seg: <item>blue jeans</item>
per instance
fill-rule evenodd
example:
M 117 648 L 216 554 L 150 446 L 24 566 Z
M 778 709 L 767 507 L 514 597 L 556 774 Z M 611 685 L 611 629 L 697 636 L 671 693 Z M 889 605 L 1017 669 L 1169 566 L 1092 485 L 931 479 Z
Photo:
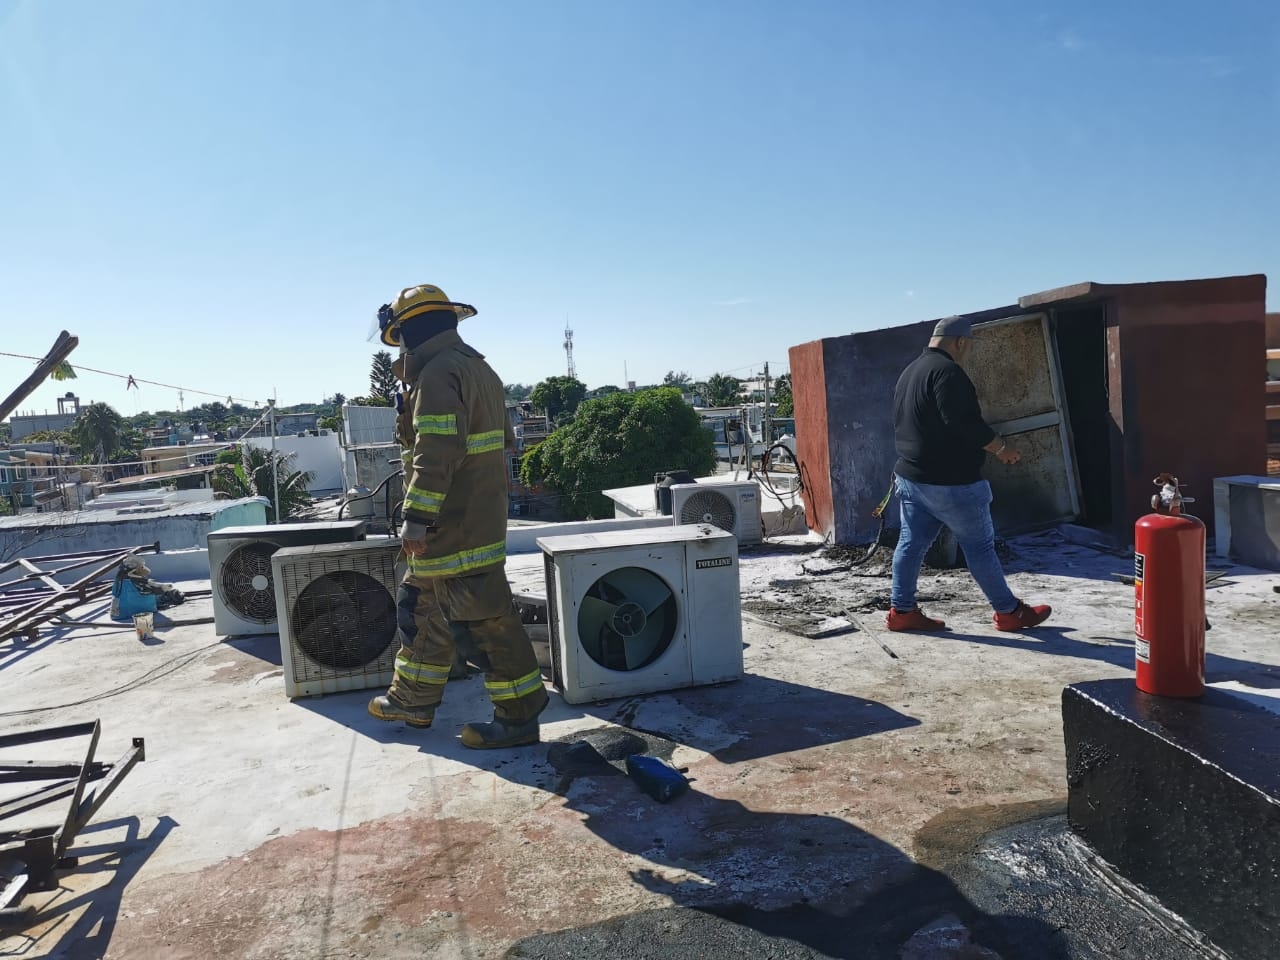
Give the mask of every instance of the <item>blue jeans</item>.
M 1018 601 L 1010 591 L 994 547 L 994 531 L 990 511 L 992 495 L 989 483 L 983 480 L 973 484 L 956 486 L 919 484 L 898 476 L 895 480 L 901 515 L 901 535 L 893 557 L 891 602 L 894 609 L 905 612 L 915 609 L 917 581 L 924 557 L 944 525 L 952 531 L 964 554 L 968 569 L 996 612 L 1006 613 L 1016 609 Z

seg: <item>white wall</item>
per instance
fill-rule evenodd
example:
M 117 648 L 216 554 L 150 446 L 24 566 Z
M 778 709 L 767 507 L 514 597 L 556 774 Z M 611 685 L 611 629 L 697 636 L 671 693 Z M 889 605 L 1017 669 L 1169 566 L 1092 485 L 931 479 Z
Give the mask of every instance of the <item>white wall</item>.
M 123 516 L 90 511 L 39 514 L 39 522 L 25 522 L 19 525 L 0 525 L 0 556 L 10 559 L 78 552 L 120 550 L 143 544 L 159 542 L 163 551 L 205 548 L 208 533 L 226 526 L 257 525 L 266 523 L 266 502 L 262 497 L 212 505 L 209 512 L 175 515 L 162 512 Z
M 295 469 L 312 472 L 315 476 L 309 488 L 313 493 L 320 491 L 338 491 L 343 489 L 343 458 L 337 435 L 331 432 L 325 436 L 277 436 L 275 445 L 278 452 L 296 455 Z M 244 443 L 269 450 L 272 445 L 270 437 L 248 439 Z
M 394 408 L 344 405 L 342 409 L 343 424 L 345 443 L 348 447 L 360 445 L 395 442 L 396 412 Z

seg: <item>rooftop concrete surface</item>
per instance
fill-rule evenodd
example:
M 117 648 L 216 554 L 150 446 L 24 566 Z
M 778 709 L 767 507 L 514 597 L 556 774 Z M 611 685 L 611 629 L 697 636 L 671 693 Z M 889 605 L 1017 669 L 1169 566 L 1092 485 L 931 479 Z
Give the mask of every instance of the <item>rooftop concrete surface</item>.
M 943 848 L 968 849 L 993 827 L 1060 810 L 1066 795 L 1060 697 L 1069 682 L 1132 675 L 1132 589 L 1111 575 L 1131 572 L 1131 559 L 1070 544 L 1051 533 L 1013 540 L 1005 554 L 1015 593 L 1056 607 L 1049 625 L 1028 635 L 995 633 L 980 595 L 965 571 L 925 571 L 921 603 L 952 626 L 939 637 L 887 633 L 882 623 L 889 585 L 884 557 L 850 568 L 847 555 L 794 545 L 744 550 L 741 565 L 747 676 L 739 682 L 573 707 L 553 695 L 538 748 L 473 753 L 459 743 L 460 725 L 491 713 L 479 678 L 452 682 L 430 731 L 374 721 L 364 710 L 372 690 L 290 702 L 284 697 L 277 637 L 218 639 L 207 598 L 172 609 L 149 644 L 119 626 L 83 625 L 50 630 L 31 644 L 0 643 L 0 734 L 102 718 L 99 759 L 112 760 L 143 736 L 148 758 L 129 774 L 76 844 L 82 861 L 56 892 L 27 898 L 42 910 L 37 925 L 0 938 L 0 957 L 147 960 L 198 958 L 461 958 L 613 956 L 1037 957 L 952 887 Z M 1268 699 L 1280 690 L 1279 575 L 1236 567 L 1209 588 L 1208 679 L 1243 696 Z M 644 795 L 614 764 L 638 748 L 669 757 L 693 779 L 691 792 L 664 806 Z M 845 618 L 858 629 L 813 640 L 773 624 L 786 611 Z M 957 914 L 974 939 L 971 952 L 928 952 Z M 541 556 L 512 557 L 512 581 L 535 582 Z M 82 611 L 85 619 L 105 621 L 104 605 Z

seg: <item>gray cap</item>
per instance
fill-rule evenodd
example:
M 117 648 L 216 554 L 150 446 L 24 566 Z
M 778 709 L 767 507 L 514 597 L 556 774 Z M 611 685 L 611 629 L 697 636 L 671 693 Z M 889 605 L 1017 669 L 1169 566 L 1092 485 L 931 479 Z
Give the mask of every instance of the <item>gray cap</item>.
M 931 335 L 935 337 L 955 337 L 964 338 L 973 336 L 970 321 L 960 316 L 952 316 L 938 320 Z

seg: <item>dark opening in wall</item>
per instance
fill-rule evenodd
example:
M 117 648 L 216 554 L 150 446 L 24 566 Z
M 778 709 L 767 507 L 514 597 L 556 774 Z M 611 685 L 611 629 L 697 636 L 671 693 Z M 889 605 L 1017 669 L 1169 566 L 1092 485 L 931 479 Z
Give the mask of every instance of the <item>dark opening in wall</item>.
M 1100 529 L 1108 527 L 1113 519 L 1111 445 L 1112 423 L 1109 405 L 1105 307 L 1101 303 L 1077 308 L 1054 310 L 1053 315 L 1055 336 L 1062 379 L 1062 389 L 1073 436 L 1073 451 L 1080 482 L 1082 525 Z

